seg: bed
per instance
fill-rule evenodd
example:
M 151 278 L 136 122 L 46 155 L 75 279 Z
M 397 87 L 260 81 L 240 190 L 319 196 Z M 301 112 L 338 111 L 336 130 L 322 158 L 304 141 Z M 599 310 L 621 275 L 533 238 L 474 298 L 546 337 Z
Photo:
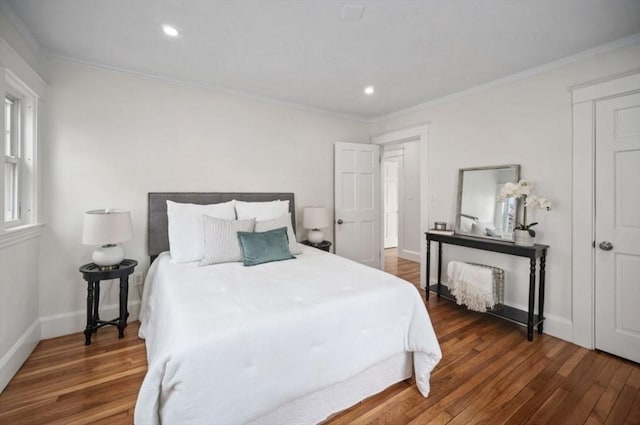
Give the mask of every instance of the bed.
M 173 263 L 168 248 L 166 200 L 210 205 L 233 199 L 251 201 L 288 200 L 293 227 L 295 223 L 294 196 L 289 193 L 150 193 L 149 198 L 149 254 L 153 261 L 145 282 L 140 318 L 140 335 L 147 347 L 148 370 L 139 393 L 135 411 L 135 424 L 308 424 L 321 422 L 330 416 L 413 375 L 419 390 L 426 397 L 429 392 L 429 376 L 441 357 L 441 352 L 423 301 L 413 285 L 391 275 L 317 249 L 300 245 L 303 253 L 292 260 L 272 262 L 251 267 L 235 262 L 199 267 L 197 263 Z

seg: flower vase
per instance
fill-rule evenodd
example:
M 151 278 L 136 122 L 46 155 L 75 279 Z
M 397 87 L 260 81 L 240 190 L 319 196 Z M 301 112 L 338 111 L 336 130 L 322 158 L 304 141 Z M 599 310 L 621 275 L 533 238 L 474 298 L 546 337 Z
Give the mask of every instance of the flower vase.
M 516 245 L 525 246 L 533 246 L 534 244 L 534 237 L 530 235 L 530 234 L 528 230 L 515 230 L 514 233 L 514 242 Z

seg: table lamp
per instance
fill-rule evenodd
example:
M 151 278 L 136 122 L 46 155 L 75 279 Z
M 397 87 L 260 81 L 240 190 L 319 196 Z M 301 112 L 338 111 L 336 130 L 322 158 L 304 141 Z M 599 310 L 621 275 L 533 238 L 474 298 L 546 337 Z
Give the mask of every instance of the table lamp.
M 324 239 L 322 232 L 318 229 L 329 227 L 329 219 L 327 209 L 322 207 L 305 207 L 303 210 L 303 228 L 310 229 L 307 236 L 307 240 L 312 243 L 321 243 Z
M 124 249 L 117 244 L 132 239 L 132 226 L 130 212 L 116 209 L 100 209 L 85 212 L 82 243 L 85 245 L 98 245 L 92 255 L 92 261 L 103 270 L 108 270 L 116 268 L 124 259 Z

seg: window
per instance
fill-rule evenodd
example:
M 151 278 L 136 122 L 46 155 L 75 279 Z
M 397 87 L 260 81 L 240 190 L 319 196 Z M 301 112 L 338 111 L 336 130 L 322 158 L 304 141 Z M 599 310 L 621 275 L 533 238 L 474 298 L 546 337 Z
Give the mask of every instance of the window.
M 5 74 L 4 108 L 3 118 L 4 128 L 3 143 L 4 163 L 2 173 L 0 177 L 0 188 L 3 194 L 0 198 L 4 220 L 0 222 L 0 232 L 5 229 L 36 223 L 37 218 L 35 212 L 37 196 L 36 154 L 37 150 L 36 138 L 37 124 L 36 113 L 37 95 L 11 72 L 6 70 Z
M 21 216 L 20 193 L 21 147 L 22 143 L 21 124 L 21 115 L 20 100 L 14 97 L 8 95 L 5 97 L 4 108 L 5 120 L 4 149 L 4 218 L 6 225 L 19 224 Z

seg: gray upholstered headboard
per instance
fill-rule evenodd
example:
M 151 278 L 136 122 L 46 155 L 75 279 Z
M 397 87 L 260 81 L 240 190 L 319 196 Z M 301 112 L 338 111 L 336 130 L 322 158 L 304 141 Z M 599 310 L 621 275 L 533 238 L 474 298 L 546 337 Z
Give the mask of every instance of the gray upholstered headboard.
M 211 193 L 167 192 L 148 193 L 148 252 L 152 262 L 161 252 L 169 250 L 167 211 L 166 200 L 183 203 L 206 204 L 213 204 L 230 201 L 234 199 L 244 201 L 255 202 L 260 201 L 260 202 L 276 200 L 288 200 L 294 232 L 296 227 L 294 193 L 223 193 L 215 192 Z

